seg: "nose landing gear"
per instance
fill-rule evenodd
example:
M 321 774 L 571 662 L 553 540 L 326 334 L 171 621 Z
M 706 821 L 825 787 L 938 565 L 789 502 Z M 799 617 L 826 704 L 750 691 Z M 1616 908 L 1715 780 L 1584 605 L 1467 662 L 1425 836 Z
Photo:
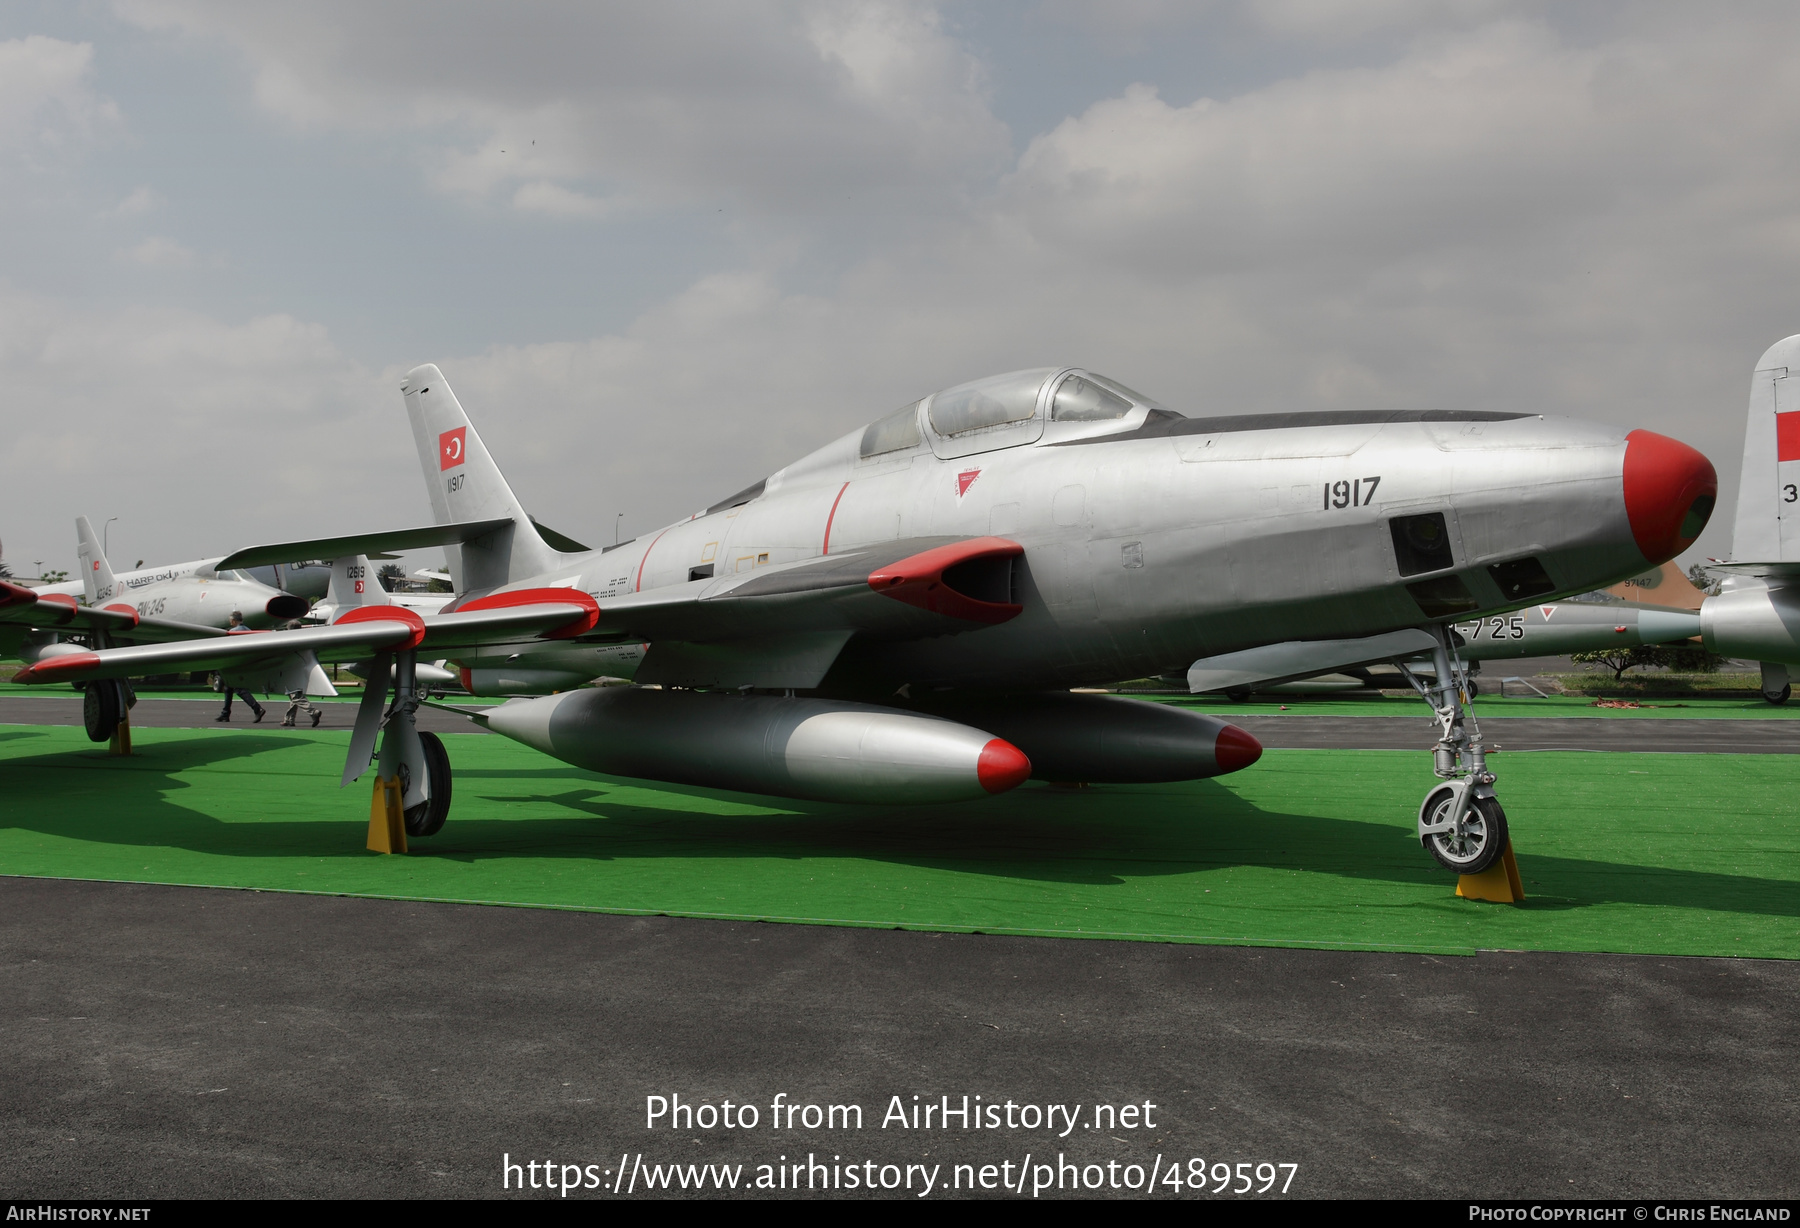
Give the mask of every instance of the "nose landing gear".
M 1440 865 L 1463 876 L 1479 876 L 1500 862 L 1510 846 L 1505 813 L 1494 792 L 1495 775 L 1488 770 L 1478 725 L 1465 708 L 1465 696 L 1470 693 L 1466 669 L 1457 657 L 1449 627 L 1437 626 L 1426 628 L 1436 641 L 1432 652 L 1436 677 L 1428 684 L 1399 662 L 1403 674 L 1433 707 L 1442 732 L 1433 752 L 1435 774 L 1444 782 L 1428 792 L 1419 810 L 1416 833 L 1421 843 Z

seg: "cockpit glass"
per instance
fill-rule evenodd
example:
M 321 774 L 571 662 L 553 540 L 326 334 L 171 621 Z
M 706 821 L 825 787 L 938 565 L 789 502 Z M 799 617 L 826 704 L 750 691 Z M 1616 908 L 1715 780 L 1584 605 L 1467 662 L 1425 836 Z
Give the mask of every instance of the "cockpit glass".
M 861 457 L 866 458 L 896 451 L 915 446 L 922 442 L 917 413 L 920 402 L 914 402 L 874 422 L 863 433 L 859 451 Z
M 1094 381 L 1075 374 L 1065 378 L 1058 386 L 1053 398 L 1051 418 L 1055 421 L 1097 421 L 1121 418 L 1133 408 L 1130 401 L 1112 393 Z
M 942 435 L 952 436 L 1029 419 L 1035 415 L 1038 395 L 1045 381 L 1056 369 L 1046 368 L 1009 373 L 976 381 L 940 392 L 933 397 L 929 413 L 933 427 Z
M 1172 413 L 1168 408 L 1158 401 L 1143 394 L 1123 384 L 1115 379 L 1093 372 L 1088 372 L 1085 377 L 1110 389 L 1114 392 L 1136 403 L 1150 408 Z

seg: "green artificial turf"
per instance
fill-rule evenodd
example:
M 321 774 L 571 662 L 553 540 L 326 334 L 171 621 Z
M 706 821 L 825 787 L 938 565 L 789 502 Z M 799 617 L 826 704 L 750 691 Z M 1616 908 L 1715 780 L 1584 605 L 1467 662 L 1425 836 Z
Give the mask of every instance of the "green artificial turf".
M 1800 812 L 1793 801 L 1794 758 L 1771 755 L 1538 754 L 1503 757 L 1501 787 L 1530 900 L 1520 907 L 1466 901 L 1411 837 L 1412 816 L 1431 778 L 1417 752 L 1270 750 L 1255 767 L 1214 782 L 1059 790 L 1033 783 L 996 799 L 957 805 L 881 808 L 793 802 L 599 777 L 495 736 L 447 735 L 456 774 L 454 807 L 446 829 L 401 858 L 366 852 L 367 786 L 336 787 L 348 735 L 330 731 L 136 730 L 137 755 L 115 759 L 68 727 L 0 726 L 0 873 L 919 929 L 1464 953 L 1481 947 L 1800 958 Z

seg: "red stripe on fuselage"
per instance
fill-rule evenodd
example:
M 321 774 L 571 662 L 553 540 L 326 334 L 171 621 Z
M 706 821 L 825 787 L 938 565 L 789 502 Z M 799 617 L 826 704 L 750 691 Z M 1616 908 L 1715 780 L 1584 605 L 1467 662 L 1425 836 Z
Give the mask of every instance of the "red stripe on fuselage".
M 644 568 L 647 563 L 648 555 L 660 539 L 669 530 L 665 529 L 662 533 L 659 533 L 646 549 L 645 554 L 642 556 L 634 585 L 634 591 L 641 591 L 641 581 Z
M 845 482 L 835 498 L 826 523 L 822 547 L 822 555 L 828 555 L 831 531 L 836 511 L 849 484 Z

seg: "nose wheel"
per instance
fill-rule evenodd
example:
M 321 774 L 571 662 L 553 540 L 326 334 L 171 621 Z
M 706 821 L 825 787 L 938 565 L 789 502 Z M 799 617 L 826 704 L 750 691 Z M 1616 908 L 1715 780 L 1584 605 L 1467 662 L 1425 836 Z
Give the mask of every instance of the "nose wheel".
M 1461 816 L 1455 815 L 1459 791 L 1446 784 L 1430 791 L 1422 807 L 1420 821 L 1426 832 L 1422 839 L 1425 849 L 1446 869 L 1464 876 L 1484 873 L 1501 858 L 1509 839 L 1505 813 L 1496 797 L 1473 797 Z

